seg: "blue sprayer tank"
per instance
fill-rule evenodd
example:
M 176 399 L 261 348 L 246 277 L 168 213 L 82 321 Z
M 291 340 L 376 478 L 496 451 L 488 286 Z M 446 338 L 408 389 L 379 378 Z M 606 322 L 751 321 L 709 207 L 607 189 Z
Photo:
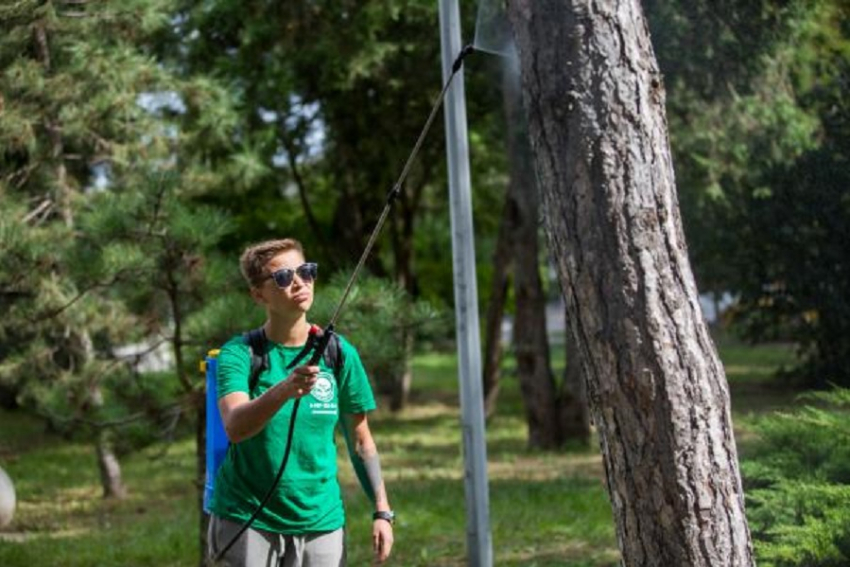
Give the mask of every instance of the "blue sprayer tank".
M 217 471 L 225 456 L 228 448 L 229 442 L 224 429 L 219 410 L 217 400 L 216 378 L 218 349 L 210 351 L 201 363 L 201 368 L 206 378 L 206 465 L 205 486 L 203 503 L 204 511 L 210 514 L 210 505 L 213 493 Z

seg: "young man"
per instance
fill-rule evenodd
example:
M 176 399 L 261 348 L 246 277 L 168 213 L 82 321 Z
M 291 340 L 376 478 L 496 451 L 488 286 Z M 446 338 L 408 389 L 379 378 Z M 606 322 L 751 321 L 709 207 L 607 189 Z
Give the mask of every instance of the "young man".
M 355 449 L 352 458 L 364 473 L 361 477 L 364 487 L 375 495 L 372 540 L 376 560 L 382 562 L 389 556 L 393 543 L 392 514 L 382 479 L 377 450 L 365 414 L 376 407 L 373 394 L 357 350 L 342 337 L 338 337 L 342 365 L 336 375 L 323 359 L 317 366 L 308 366 L 309 354 L 290 371 L 287 367 L 306 345 L 311 327 L 306 318 L 313 301 L 316 265 L 305 261 L 302 245 L 294 239 L 267 241 L 245 249 L 240 264 L 254 301 L 266 309 L 265 334 L 269 368 L 261 374 L 250 392 L 251 352 L 242 336 L 235 337 L 223 346 L 218 357 L 218 401 L 224 427 L 231 445 L 216 479 L 208 541 L 211 558 L 217 556 L 255 511 L 273 483 L 285 451 L 294 400 L 301 398 L 291 439 L 292 446 L 285 471 L 269 501 L 251 525 L 221 558 L 222 564 L 230 566 L 340 567 L 345 565 L 344 531 L 345 517 L 337 473 L 334 429 L 338 421 L 349 428 Z

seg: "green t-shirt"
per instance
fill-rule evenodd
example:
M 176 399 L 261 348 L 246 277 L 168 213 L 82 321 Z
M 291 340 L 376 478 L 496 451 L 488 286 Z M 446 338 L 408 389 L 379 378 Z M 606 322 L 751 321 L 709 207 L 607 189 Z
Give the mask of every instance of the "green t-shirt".
M 363 413 L 375 409 L 375 399 L 357 350 L 339 335 L 343 366 L 339 375 L 334 379 L 333 372 L 322 359 L 317 382 L 310 394 L 303 397 L 298 410 L 288 463 L 278 486 L 252 527 L 276 533 L 297 534 L 332 531 L 344 527 L 345 519 L 342 497 L 337 475 L 337 455 L 334 432 L 340 413 L 349 414 Z M 248 521 L 271 486 L 280 466 L 286 447 L 293 402 L 287 401 L 258 434 L 239 443 L 231 445 L 217 474 L 211 508 L 215 515 L 238 522 Z M 247 392 L 251 363 L 250 351 L 241 335 L 231 339 L 222 347 L 217 360 L 217 394 L 219 398 L 234 392 Z M 256 397 L 288 376 L 287 366 L 303 348 L 267 342 L 270 369 L 260 374 L 253 396 Z M 307 357 L 298 364 L 306 364 Z

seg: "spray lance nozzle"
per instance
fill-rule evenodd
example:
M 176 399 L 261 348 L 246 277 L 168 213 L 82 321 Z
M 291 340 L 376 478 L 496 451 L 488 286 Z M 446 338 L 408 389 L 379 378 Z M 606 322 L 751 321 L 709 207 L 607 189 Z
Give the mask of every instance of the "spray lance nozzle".
M 476 50 L 472 44 L 468 44 L 463 48 L 454 62 L 452 66 L 452 74 L 457 73 L 461 66 L 465 57 Z

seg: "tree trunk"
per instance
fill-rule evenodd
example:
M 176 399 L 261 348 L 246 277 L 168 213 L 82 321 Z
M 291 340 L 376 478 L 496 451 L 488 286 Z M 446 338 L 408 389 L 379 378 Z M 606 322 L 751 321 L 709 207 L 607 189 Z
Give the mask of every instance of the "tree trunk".
M 18 395 L 17 388 L 13 386 L 4 385 L 0 384 L 0 407 L 6 410 L 13 410 L 18 408 L 17 395 Z
M 408 208 L 406 199 L 401 199 L 398 215 L 391 224 L 396 271 L 396 278 L 399 286 L 404 290 L 408 297 L 414 297 L 416 292 L 416 283 L 413 268 L 413 241 L 414 221 L 413 212 Z M 406 407 L 408 403 L 413 376 L 411 363 L 414 349 L 414 331 L 405 327 L 399 337 L 404 347 L 404 368 L 400 374 L 392 377 L 390 401 L 390 409 L 395 412 L 400 411 Z
M 126 489 L 122 479 L 121 469 L 120 464 L 112 449 L 108 433 L 102 430 L 98 435 L 96 446 L 96 450 L 97 458 L 104 498 L 123 499 L 126 495 Z
M 602 2 L 538 0 L 511 0 L 508 5 L 520 55 L 530 134 L 542 190 L 550 248 L 557 263 L 572 330 L 579 342 L 594 422 L 598 429 L 623 565 L 686 566 L 754 565 L 746 519 L 725 374 L 703 318 L 681 226 L 664 111 L 664 92 L 641 7 L 636 0 Z
M 514 201 L 517 211 L 517 225 L 515 233 L 514 275 L 516 306 L 514 325 L 513 345 L 517 364 L 517 373 L 523 397 L 528 427 L 528 446 L 537 448 L 550 449 L 558 447 L 562 441 L 558 417 L 558 399 L 555 382 L 551 370 L 545 312 L 545 299 L 539 272 L 537 208 L 536 188 L 532 182 L 524 187 L 526 197 L 520 199 L 514 191 Z
M 95 450 L 104 498 L 123 499 L 127 493 L 123 480 L 120 463 L 114 452 L 109 431 L 102 429 L 97 432 L 95 440 Z M 75 330 L 67 330 L 74 340 L 69 342 L 70 347 L 74 352 L 78 367 L 82 371 L 91 366 L 95 358 L 94 346 L 89 333 L 85 330 Z M 98 415 L 98 410 L 104 406 L 103 394 L 99 384 L 95 382 L 90 386 L 84 405 L 84 411 L 88 411 Z
M 558 447 L 562 440 L 558 416 L 558 400 L 554 378 L 551 371 L 545 313 L 545 305 L 539 273 L 536 244 L 531 244 L 536 238 L 536 222 L 533 239 L 518 249 L 526 248 L 526 255 L 518 252 L 515 263 L 515 279 L 516 313 L 514 325 L 514 348 L 517 364 L 517 372 L 523 397 L 528 427 L 528 446 L 537 448 L 550 449 Z M 527 231 L 520 230 L 519 235 Z
M 413 354 L 414 340 L 413 332 L 407 329 L 402 332 L 401 341 L 402 339 L 405 353 L 404 358 L 405 362 L 403 371 L 399 375 L 393 376 L 392 386 L 392 390 L 390 394 L 390 409 L 394 412 L 401 411 L 407 405 L 411 388 L 413 375 L 411 363 Z
M 585 378 L 580 359 L 578 342 L 572 332 L 568 328 L 565 337 L 565 354 L 566 362 L 563 385 L 559 397 L 562 401 L 560 419 L 561 428 L 565 443 L 571 441 L 583 445 L 588 445 L 590 440 L 590 425 L 588 411 L 588 403 L 585 384 Z
M 563 440 L 559 419 L 559 404 L 554 377 L 551 371 L 545 308 L 545 296 L 539 270 L 539 195 L 528 138 L 525 118 L 522 111 L 522 94 L 515 65 L 507 64 L 504 68 L 503 81 L 510 173 L 508 200 L 512 213 L 510 235 L 515 292 L 516 312 L 514 323 L 513 345 L 517 363 L 517 372 L 525 407 L 528 427 L 528 443 L 530 447 L 549 449 L 558 447 Z
M 171 257 L 166 262 L 166 287 L 173 326 L 171 345 L 174 355 L 174 365 L 178 381 L 187 395 L 192 395 L 195 407 L 195 418 L 196 460 L 195 473 L 196 501 L 198 513 L 200 565 L 204 566 L 207 548 L 207 530 L 209 519 L 203 508 L 206 473 L 206 403 L 205 392 L 196 390 L 185 363 L 183 328 L 183 313 L 180 300 L 182 291 L 175 273 L 183 268 L 182 257 Z
M 484 333 L 485 341 L 482 382 L 486 417 L 490 418 L 495 411 L 499 391 L 500 373 L 500 366 L 502 355 L 502 323 L 509 284 L 509 273 L 511 265 L 514 217 L 513 208 L 509 195 L 507 194 L 501 217 L 495 250 L 492 261 L 493 269 L 491 288 L 486 317 Z

